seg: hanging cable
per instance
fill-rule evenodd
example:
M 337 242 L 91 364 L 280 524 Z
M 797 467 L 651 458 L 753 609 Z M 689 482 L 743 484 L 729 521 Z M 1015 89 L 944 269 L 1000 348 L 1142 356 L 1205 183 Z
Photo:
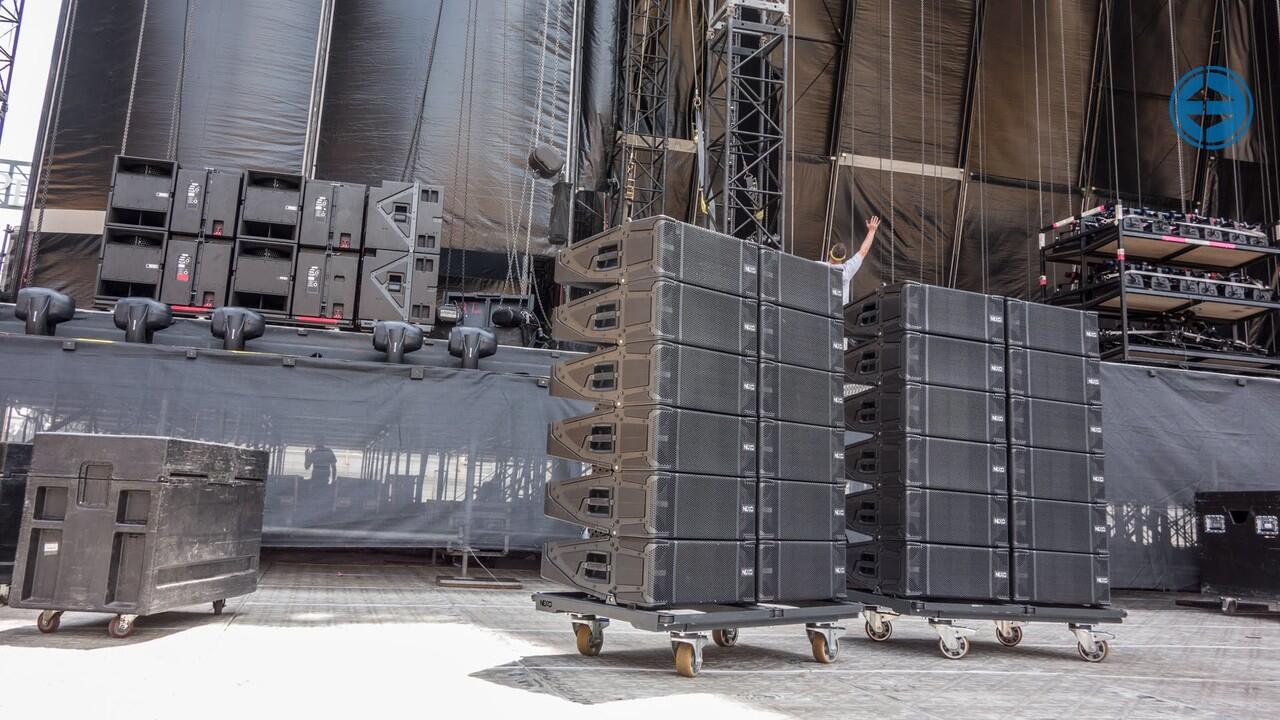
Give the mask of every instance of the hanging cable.
M 439 0 L 437 14 L 428 54 L 425 75 L 417 105 L 417 111 L 401 175 L 401 182 L 408 182 L 411 168 L 416 170 L 419 154 L 421 130 L 424 122 L 426 100 L 433 67 L 444 5 L 444 0 Z
M 896 270 L 896 215 L 894 149 L 896 129 L 894 117 L 894 53 L 893 2 L 888 2 L 888 29 L 889 113 L 889 158 L 890 162 L 889 181 L 890 198 L 889 209 L 890 231 L 889 245 L 890 253 L 890 283 L 895 282 Z
M 1038 0 L 1033 0 L 1031 17 L 1033 26 L 1034 86 L 1037 169 L 1037 195 L 1039 211 L 1037 218 L 1037 226 L 1043 226 L 1045 222 L 1043 191 L 1043 167 L 1041 149 L 1042 134 L 1040 120 L 1040 88 L 1038 36 L 1039 26 L 1036 10 Z
M 1067 107 L 1069 99 L 1067 77 L 1066 39 L 1063 0 L 1059 0 L 1058 5 L 1060 44 L 1062 75 L 1062 98 L 1064 145 L 1064 175 L 1068 195 L 1067 200 L 1067 214 L 1073 213 L 1074 199 L 1073 184 L 1071 178 L 1071 154 L 1072 146 L 1068 111 Z
M 925 0 L 920 0 L 920 109 L 920 157 L 922 168 L 925 160 L 926 127 L 925 114 Z M 925 175 L 922 171 L 918 178 L 920 194 L 919 215 L 921 219 L 920 236 L 918 281 L 923 283 L 925 250 L 927 235 L 925 208 L 925 198 L 926 188 Z
M 127 146 L 131 125 L 131 121 L 140 63 L 140 59 L 145 33 L 149 4 L 149 0 L 144 0 L 141 14 L 139 31 L 135 50 L 135 54 L 127 102 L 121 145 L 121 154 L 127 154 Z
M 1051 0 L 1044 0 L 1042 7 L 1044 20 L 1043 27 L 1045 31 L 1045 87 L 1046 114 L 1048 129 L 1048 170 L 1046 175 L 1050 189 L 1047 194 L 1049 198 L 1049 220 L 1059 217 L 1056 206 L 1057 197 L 1058 193 L 1052 188 L 1056 175 L 1056 143 L 1055 134 L 1052 84 L 1053 76 L 1050 59 L 1051 42 L 1048 15 L 1048 4 Z M 1038 28 L 1040 22 L 1039 18 L 1034 18 Z M 1037 63 L 1040 58 L 1037 53 Z M 1037 74 L 1037 84 L 1040 78 Z
M 56 70 L 58 79 L 56 95 L 53 106 L 53 111 L 46 127 L 46 135 L 47 141 L 44 145 L 38 170 L 39 174 L 39 184 L 35 204 L 37 215 L 36 227 L 31 239 L 27 246 L 26 257 L 22 271 L 21 286 L 29 286 L 32 282 L 37 263 L 49 188 L 49 179 L 58 133 L 60 129 L 60 117 L 66 85 L 66 75 L 70 66 L 71 54 L 79 0 L 71 0 L 64 32 L 63 42 Z
M 179 66 L 172 105 L 169 138 L 166 158 L 176 162 L 180 134 L 181 110 L 186 68 L 193 25 L 193 17 L 198 9 L 198 0 L 188 0 L 185 4 L 184 31 Z
M 1109 109 L 1111 129 L 1110 147 L 1111 153 L 1110 162 L 1113 175 L 1111 189 L 1113 203 L 1119 201 L 1120 182 L 1119 171 L 1118 131 L 1116 117 L 1117 106 L 1115 94 L 1115 84 L 1114 67 L 1112 47 L 1114 9 L 1113 0 L 1106 0 L 1108 8 L 1107 15 L 1107 40 L 1106 45 L 1107 67 L 1107 85 L 1109 89 L 1110 97 Z
M 1138 197 L 1138 206 L 1143 206 L 1142 174 L 1140 143 L 1140 134 L 1138 118 L 1136 68 L 1135 39 L 1132 9 L 1133 0 L 1126 0 L 1128 15 L 1128 24 L 1129 44 L 1131 59 L 1131 85 L 1130 89 L 1132 101 L 1134 129 L 1133 143 L 1135 162 L 1135 175 Z
M 1179 93 L 1174 92 L 1175 111 L 1174 115 L 1177 132 L 1176 149 L 1178 165 L 1179 199 L 1181 206 L 1181 211 L 1185 214 L 1187 209 L 1182 142 L 1181 113 L 1179 107 Z M 1177 66 L 1177 52 L 1175 22 L 1175 11 L 1172 1 L 1167 5 L 1170 47 L 1171 77 L 1171 87 L 1176 88 L 1179 76 Z

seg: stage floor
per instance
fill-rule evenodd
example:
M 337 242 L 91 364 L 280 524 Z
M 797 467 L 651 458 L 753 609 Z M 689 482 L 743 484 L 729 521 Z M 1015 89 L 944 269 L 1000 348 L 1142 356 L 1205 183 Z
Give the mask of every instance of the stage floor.
M 269 554 L 264 559 L 260 590 L 230 603 L 220 618 L 202 607 L 140 619 L 131 638 L 113 641 L 106 634 L 106 615 L 66 614 L 57 635 L 40 635 L 34 626 L 35 611 L 0 608 L 0 716 L 126 718 L 361 717 L 397 717 L 556 718 L 646 717 L 710 717 L 724 720 L 777 715 L 800 718 L 1113 717 L 1272 717 L 1280 715 L 1280 620 L 1175 607 L 1175 594 L 1124 594 L 1117 603 L 1129 611 L 1106 662 L 1090 666 L 1077 658 L 1072 637 L 1063 626 L 1028 625 L 1022 646 L 1010 650 L 997 645 L 991 625 L 981 625 L 969 657 L 953 662 L 938 655 L 935 633 L 922 620 L 900 619 L 888 644 L 867 640 L 860 623 L 850 622 L 835 665 L 816 665 L 801 627 L 743 631 L 737 648 L 707 647 L 703 675 L 691 680 L 674 675 L 667 638 L 616 624 L 608 628 L 602 656 L 590 659 L 577 654 L 567 618 L 534 611 L 528 594 L 550 587 L 529 570 L 500 570 L 525 582 L 524 591 L 441 589 L 434 578 L 457 570 L 387 554 Z

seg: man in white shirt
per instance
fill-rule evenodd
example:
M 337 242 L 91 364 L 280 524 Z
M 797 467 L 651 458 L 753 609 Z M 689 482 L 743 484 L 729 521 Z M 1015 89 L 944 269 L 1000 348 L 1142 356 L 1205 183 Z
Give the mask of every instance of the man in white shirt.
M 862 266 L 864 259 L 872 248 L 875 236 L 881 221 L 878 216 L 873 216 L 866 221 L 867 232 L 859 249 L 852 257 L 848 257 L 848 247 L 843 243 L 835 243 L 830 250 L 829 257 L 829 263 L 842 266 L 843 301 L 846 305 L 849 301 L 851 282 Z

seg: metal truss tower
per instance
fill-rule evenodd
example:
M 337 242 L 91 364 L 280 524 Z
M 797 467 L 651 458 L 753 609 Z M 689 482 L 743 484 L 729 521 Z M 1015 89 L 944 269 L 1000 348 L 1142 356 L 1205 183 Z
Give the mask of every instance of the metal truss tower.
M 9 107 L 9 101 L 14 62 L 18 46 L 19 35 L 25 0 L 0 0 L 0 137 L 3 136 L 4 123 Z
M 670 98 L 671 80 L 671 17 L 673 0 L 620 0 L 624 21 L 621 70 L 621 111 L 614 163 L 617 201 L 612 203 L 610 225 L 665 213 L 668 143 L 671 126 Z
M 699 153 L 701 195 L 699 211 L 707 216 L 713 229 L 745 240 L 780 248 L 785 222 L 787 132 L 786 121 L 789 3 L 760 0 L 719 0 L 716 10 L 707 21 L 708 35 L 705 55 Z

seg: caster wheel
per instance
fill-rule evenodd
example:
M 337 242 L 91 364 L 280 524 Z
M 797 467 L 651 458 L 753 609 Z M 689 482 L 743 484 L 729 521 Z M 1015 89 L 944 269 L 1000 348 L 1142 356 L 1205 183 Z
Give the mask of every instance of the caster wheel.
M 1008 647 L 1015 647 L 1023 640 L 1023 631 L 1021 627 L 1011 627 L 1009 634 L 1005 634 L 997 630 L 996 634 L 998 642 L 1002 645 Z
M 831 664 L 836 660 L 839 654 L 839 642 L 837 638 L 833 638 L 832 642 L 829 645 L 826 638 L 823 634 L 815 633 L 811 635 L 812 654 L 815 660 L 821 664 Z
M 594 636 L 589 625 L 577 624 L 574 629 L 577 648 L 580 654 L 590 657 L 598 656 L 600 654 L 604 640 L 602 631 L 598 636 Z
M 949 648 L 940 638 L 939 643 L 939 648 L 943 656 L 949 659 L 957 660 L 966 656 L 970 648 L 970 643 L 966 637 L 959 637 L 957 640 L 957 646 L 954 650 Z
M 893 626 L 891 622 L 887 620 L 881 620 L 882 629 L 878 634 L 870 622 L 864 624 L 865 631 L 868 637 L 874 641 L 879 642 L 885 642 L 892 636 L 893 630 Z
M 10 592 L 8 586 L 3 586 L 3 588 L 0 588 L 0 607 L 4 607 L 8 605 L 9 597 Z
M 1077 650 L 1080 657 L 1087 662 L 1094 663 L 1102 662 L 1109 655 L 1109 644 L 1107 640 L 1099 640 L 1094 650 L 1088 650 L 1083 644 L 1077 643 Z
M 213 615 L 221 615 L 226 607 L 226 599 L 220 599 L 212 602 Z
M 40 632 L 46 634 L 51 634 L 56 632 L 60 625 L 60 618 L 62 613 L 57 611 L 51 611 L 45 610 L 37 617 L 37 627 Z
M 125 638 L 131 635 L 134 629 L 135 624 L 133 620 L 128 620 L 121 616 L 117 615 L 108 623 L 108 633 L 112 638 L 121 639 Z
M 738 641 L 738 630 L 734 628 L 728 628 L 713 630 L 712 635 L 713 640 L 716 645 L 723 648 L 727 648 L 734 647 Z
M 684 677 L 691 678 L 696 677 L 702 668 L 702 661 L 691 644 L 687 643 L 675 643 L 676 646 L 674 656 L 675 667 L 678 674 Z

